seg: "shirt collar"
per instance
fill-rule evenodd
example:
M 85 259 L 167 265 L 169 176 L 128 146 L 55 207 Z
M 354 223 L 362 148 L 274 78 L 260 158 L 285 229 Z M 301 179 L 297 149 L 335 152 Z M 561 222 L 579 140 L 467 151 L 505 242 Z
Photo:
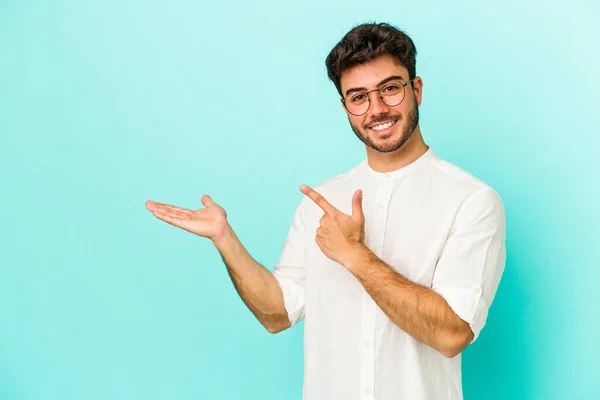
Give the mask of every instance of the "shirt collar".
M 369 165 L 366 158 L 362 163 L 370 175 L 377 177 L 388 178 L 398 178 L 404 176 L 409 173 L 416 170 L 426 163 L 435 156 L 430 146 L 429 149 L 424 153 L 417 159 L 411 163 L 405 166 L 395 170 L 388 172 L 384 173 L 373 170 Z

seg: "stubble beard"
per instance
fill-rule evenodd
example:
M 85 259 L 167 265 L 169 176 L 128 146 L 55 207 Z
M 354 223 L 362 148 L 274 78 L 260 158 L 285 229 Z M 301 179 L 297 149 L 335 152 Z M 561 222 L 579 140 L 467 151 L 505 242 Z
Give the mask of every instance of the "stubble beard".
M 393 152 L 401 148 L 410 138 L 414 132 L 419 122 L 419 116 L 418 105 L 406 114 L 406 118 L 405 122 L 402 114 L 395 116 L 397 119 L 396 124 L 400 124 L 404 121 L 400 138 L 391 140 L 386 138 L 381 144 L 376 144 L 368 135 L 366 130 L 370 129 L 366 127 L 360 128 L 350 123 L 352 129 L 358 138 L 367 146 L 379 152 L 384 153 Z M 388 119 L 390 118 L 383 116 L 370 122 L 371 123 Z

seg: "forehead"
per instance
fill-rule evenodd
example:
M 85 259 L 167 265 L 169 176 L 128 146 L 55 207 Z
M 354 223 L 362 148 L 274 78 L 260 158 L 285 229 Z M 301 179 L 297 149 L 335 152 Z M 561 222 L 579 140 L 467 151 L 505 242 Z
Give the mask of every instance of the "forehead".
M 356 66 L 343 72 L 340 80 L 341 88 L 343 93 L 350 88 L 361 87 L 370 88 L 375 87 L 379 82 L 388 77 L 394 75 L 398 75 L 403 77 L 408 81 L 408 72 L 406 68 L 397 64 L 391 56 L 386 54 L 376 58 L 367 63 Z

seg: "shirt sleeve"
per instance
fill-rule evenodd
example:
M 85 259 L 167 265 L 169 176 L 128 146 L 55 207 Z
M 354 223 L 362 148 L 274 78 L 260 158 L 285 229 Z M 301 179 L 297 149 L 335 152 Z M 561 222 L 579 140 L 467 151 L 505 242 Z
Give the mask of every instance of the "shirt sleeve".
M 474 334 L 472 342 L 476 340 L 486 321 L 488 310 L 495 296 L 506 263 L 506 249 L 505 245 L 506 227 L 504 207 L 500 196 L 490 187 L 482 187 L 466 199 L 457 212 L 450 234 L 442 250 L 435 269 L 432 286 L 432 290 L 440 294 L 458 316 L 469 324 Z
M 273 274 L 279 283 L 283 294 L 285 308 L 288 314 L 289 320 L 292 326 L 301 320 L 305 314 L 305 279 L 306 271 L 305 264 L 306 260 L 304 234 L 305 234 L 304 223 L 304 214 L 303 207 L 304 201 L 302 201 L 295 214 L 281 253 L 278 263 L 275 265 Z

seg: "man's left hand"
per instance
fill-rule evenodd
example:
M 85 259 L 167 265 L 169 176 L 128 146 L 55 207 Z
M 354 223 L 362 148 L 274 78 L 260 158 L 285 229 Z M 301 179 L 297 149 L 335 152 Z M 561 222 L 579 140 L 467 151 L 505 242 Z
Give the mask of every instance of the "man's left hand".
M 362 207 L 362 191 L 357 189 L 352 198 L 352 215 L 350 216 L 340 211 L 333 206 L 320 194 L 305 184 L 300 187 L 301 192 L 306 195 L 316 203 L 324 212 L 315 239 L 322 252 L 330 259 L 339 263 L 345 267 L 350 260 L 354 252 L 364 241 L 364 231 L 365 219 Z

